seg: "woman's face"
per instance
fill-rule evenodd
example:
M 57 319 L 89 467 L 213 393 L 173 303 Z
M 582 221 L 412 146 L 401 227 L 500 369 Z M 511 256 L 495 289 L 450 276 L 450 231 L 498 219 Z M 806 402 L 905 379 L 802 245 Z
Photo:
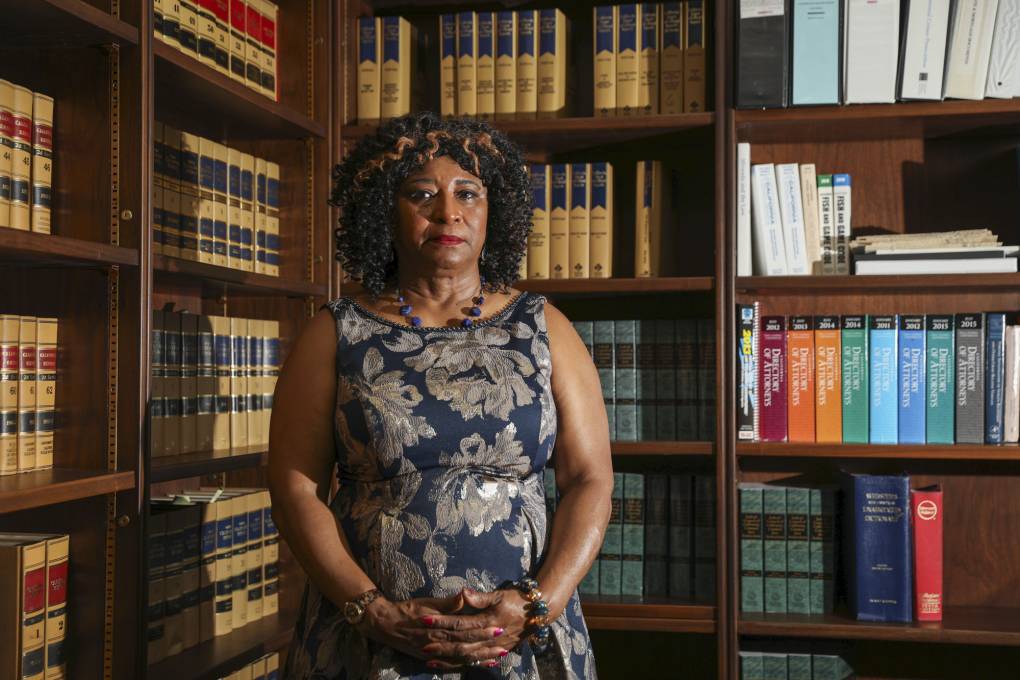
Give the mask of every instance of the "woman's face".
M 488 210 L 487 193 L 481 179 L 462 168 L 447 155 L 430 160 L 424 167 L 408 176 L 397 192 L 396 247 L 399 260 L 413 270 L 445 270 L 454 272 L 467 270 L 475 265 L 485 242 Z

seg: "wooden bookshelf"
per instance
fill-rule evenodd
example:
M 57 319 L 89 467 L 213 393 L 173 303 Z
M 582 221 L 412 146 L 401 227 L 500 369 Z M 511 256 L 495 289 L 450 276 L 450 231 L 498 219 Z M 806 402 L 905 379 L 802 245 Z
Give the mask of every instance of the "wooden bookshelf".
M 714 288 L 714 278 L 707 276 L 689 277 L 612 278 L 602 279 L 569 279 L 527 280 L 520 281 L 515 285 L 520 289 L 559 297 L 564 296 L 588 296 L 612 294 L 650 294 L 676 292 L 711 292 Z
M 716 607 L 709 605 L 691 604 L 653 598 L 629 598 L 621 596 L 585 596 L 581 598 L 587 624 L 593 629 L 628 631 L 651 631 L 685 633 L 703 633 L 710 634 L 716 631 Z
M 171 456 L 157 457 L 151 461 L 149 480 L 153 483 L 198 477 L 265 465 L 268 460 L 268 448 L 255 446 L 237 450 L 205 451 Z
M 112 472 L 66 468 L 53 468 L 0 477 L 0 514 L 60 504 L 82 499 L 133 489 L 136 482 L 132 472 Z
M 299 297 L 324 296 L 328 290 L 327 284 L 289 279 L 250 272 L 180 258 L 161 255 L 153 255 L 154 272 L 157 279 L 171 282 L 178 280 L 197 282 L 215 293 L 239 294 Z
M 740 293 L 764 294 L 772 291 L 803 295 L 863 291 L 876 294 L 897 294 L 904 295 L 931 290 L 938 291 L 1014 291 L 1020 288 L 1020 273 L 994 274 L 912 275 L 838 276 L 764 276 L 736 277 L 735 288 Z
M 0 29 L 0 39 L 6 48 L 79 47 L 110 43 L 126 46 L 138 44 L 139 34 L 137 28 L 82 0 L 34 0 L 28 3 L 21 0 L 0 0 L 0 15 L 6 17 Z
M 779 458 L 837 458 L 897 460 L 902 459 L 960 461 L 1020 461 L 1020 446 L 1013 444 L 995 445 L 973 444 L 926 444 L 914 445 L 908 444 L 888 445 L 772 442 L 740 442 L 736 444 L 736 455 L 743 457 Z
M 138 266 L 139 260 L 138 251 L 135 249 L 52 234 L 43 234 L 0 227 L 0 260 L 6 264 L 14 264 L 36 266 L 106 266 L 111 265 Z
M 611 444 L 613 456 L 708 456 L 714 453 L 714 443 L 710 441 L 613 441 Z

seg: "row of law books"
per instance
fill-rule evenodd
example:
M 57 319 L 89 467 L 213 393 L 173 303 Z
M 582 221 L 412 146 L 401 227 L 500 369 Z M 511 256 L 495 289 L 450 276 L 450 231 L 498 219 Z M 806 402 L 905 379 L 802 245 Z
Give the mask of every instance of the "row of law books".
M 599 553 L 579 587 L 581 595 L 655 596 L 702 602 L 714 602 L 716 557 L 715 548 L 716 519 L 715 508 L 715 478 L 709 475 L 614 473 L 611 515 Z M 555 510 L 555 486 L 550 487 L 551 470 L 546 470 L 546 504 L 551 513 Z
M 0 476 L 53 467 L 56 418 L 55 401 L 57 377 L 57 343 L 59 322 L 56 318 L 0 314 Z
M 939 485 L 912 490 L 909 475 L 842 474 L 840 487 L 812 488 L 751 484 L 739 484 L 741 612 L 819 614 L 831 612 L 834 591 L 839 590 L 851 615 L 858 620 L 902 622 L 943 620 L 943 491 Z
M 274 276 L 279 276 L 280 247 L 279 212 L 280 165 L 157 122 L 155 127 L 153 199 L 153 245 L 155 253 Z
M 851 666 L 838 654 L 810 652 L 803 650 L 795 652 L 768 652 L 743 650 L 739 651 L 740 670 L 739 680 L 846 680 L 856 677 Z
M 992 444 L 1017 443 L 1020 438 L 1020 325 L 1008 324 L 1005 312 L 922 315 L 773 316 L 760 316 L 758 303 L 738 308 L 737 437 L 739 441 L 899 444 Z
M 65 534 L 13 533 L 3 531 L 0 535 L 0 576 L 5 584 L 0 591 L 0 615 L 6 623 L 0 630 L 0 677 L 30 680 L 63 680 L 66 676 L 66 653 L 67 601 L 69 566 L 69 536 Z
M 54 101 L 52 97 L 0 79 L 0 227 L 4 227 L 51 234 Z
M 279 676 L 279 652 L 274 652 L 264 656 L 225 676 L 219 680 L 278 680 Z
M 153 0 L 155 37 L 227 76 L 274 100 L 278 100 L 277 29 L 279 10 L 277 5 L 269 0 Z
M 151 453 L 154 458 L 203 451 L 243 450 L 251 446 L 267 447 L 273 395 L 280 368 L 279 321 L 203 315 L 154 309 L 152 331 L 152 384 L 150 404 Z
M 749 143 L 739 143 L 737 151 L 737 262 L 739 276 L 762 275 L 768 276 L 849 274 L 852 207 L 851 176 L 845 173 L 817 174 L 815 164 L 781 163 L 750 164 L 751 151 Z
M 599 376 L 612 441 L 709 441 L 715 438 L 715 378 L 714 363 L 715 349 L 714 326 L 711 319 L 654 320 L 602 320 L 573 322 L 573 327 L 591 354 Z
M 741 6 L 737 35 L 736 107 L 749 108 L 869 103 L 890 103 L 900 100 L 1011 98 L 1020 95 L 1020 24 L 1017 20 L 1018 9 L 1012 0 L 909 0 L 784 0 L 769 6 Z
M 146 538 L 148 560 L 147 587 L 147 618 L 148 662 L 152 664 L 208 640 L 227 634 L 279 611 L 279 536 L 272 518 L 269 492 L 264 489 L 234 488 L 203 488 L 151 499 Z
M 685 0 L 681 2 L 646 3 L 598 6 L 594 8 L 594 113 L 598 117 L 691 113 L 706 111 L 706 29 L 704 0 Z
M 407 19 L 397 16 L 378 17 L 364 16 L 358 18 L 357 119 L 363 123 L 398 117 L 411 113 L 412 92 L 416 74 L 417 30 Z

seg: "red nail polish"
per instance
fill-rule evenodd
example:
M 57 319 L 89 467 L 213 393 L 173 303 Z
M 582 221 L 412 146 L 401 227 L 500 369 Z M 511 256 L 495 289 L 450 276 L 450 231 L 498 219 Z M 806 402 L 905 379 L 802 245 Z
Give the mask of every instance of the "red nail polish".
M 500 664 L 496 661 L 491 661 L 487 663 L 487 667 L 492 668 L 496 667 Z
M 503 628 L 498 627 L 493 630 L 493 637 L 497 637 L 501 636 L 504 632 Z
M 501 650 L 499 654 L 499 655 L 501 658 L 507 656 L 509 652 L 506 650 Z
M 430 616 L 424 616 L 420 618 L 420 620 L 424 625 L 429 626 L 433 625 L 434 621 L 434 617 Z

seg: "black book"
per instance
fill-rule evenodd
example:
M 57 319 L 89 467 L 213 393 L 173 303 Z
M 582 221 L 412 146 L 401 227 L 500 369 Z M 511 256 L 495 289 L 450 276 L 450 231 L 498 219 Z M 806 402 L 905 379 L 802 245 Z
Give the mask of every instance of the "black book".
M 775 0 L 767 3 L 756 3 L 753 11 L 741 12 L 737 30 L 737 64 L 735 100 L 737 108 L 779 108 L 788 106 L 790 47 L 789 30 L 790 0 Z

